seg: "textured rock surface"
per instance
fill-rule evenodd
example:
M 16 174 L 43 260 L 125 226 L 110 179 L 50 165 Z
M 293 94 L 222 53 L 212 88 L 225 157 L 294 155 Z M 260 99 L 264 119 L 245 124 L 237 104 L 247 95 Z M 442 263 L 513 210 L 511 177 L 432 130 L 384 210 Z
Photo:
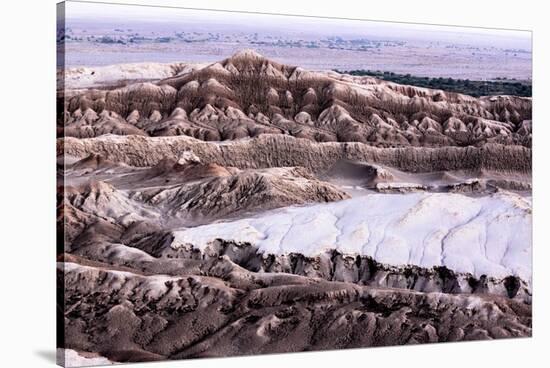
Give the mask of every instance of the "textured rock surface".
M 168 137 L 108 136 L 89 139 L 77 139 L 69 137 L 58 140 L 57 152 L 84 158 L 92 154 L 98 154 L 110 160 L 136 166 L 153 166 L 165 158 L 178 159 L 183 152 L 190 150 L 204 162 L 241 168 L 259 168 L 289 166 L 303 166 L 317 173 L 326 171 L 341 159 L 355 160 L 381 164 L 412 172 L 423 172 L 470 169 L 482 169 L 530 173 L 532 165 L 531 158 L 531 149 L 519 146 L 487 145 L 481 147 L 405 148 L 386 149 L 373 147 L 360 143 L 316 143 L 301 139 L 279 135 L 265 135 L 254 139 L 224 143 L 203 142 L 187 137 Z
M 125 69 L 119 65 L 120 71 L 131 75 L 133 69 L 140 69 L 146 75 L 177 75 L 154 82 L 136 83 L 108 90 L 73 91 L 59 94 L 59 102 L 65 112 L 58 122 L 59 136 L 92 137 L 109 133 L 123 135 L 136 134 L 156 136 L 184 135 L 210 141 L 215 141 L 258 136 L 265 133 L 289 135 L 315 141 L 364 142 L 370 145 L 386 147 L 417 146 L 461 146 L 493 142 L 506 144 L 531 146 L 531 99 L 510 96 L 485 97 L 477 99 L 470 96 L 385 82 L 372 78 L 353 78 L 335 73 L 318 73 L 276 63 L 253 53 L 240 53 L 218 63 L 203 67 L 174 65 L 157 66 L 155 70 L 147 70 L 147 65 L 135 65 Z M 116 69 L 103 67 L 95 79 L 109 78 Z M 84 71 L 72 70 L 67 76 L 67 82 L 70 86 Z
M 170 246 L 175 249 L 191 245 L 203 250 L 217 239 L 232 242 L 252 245 L 265 254 L 285 255 L 291 253 L 299 253 L 307 257 L 315 257 L 323 254 L 327 249 L 335 249 L 350 256 L 369 256 L 382 263 L 399 266 L 406 265 L 416 265 L 424 267 L 445 266 L 457 272 L 470 273 L 477 277 L 484 275 L 503 278 L 509 275 L 518 276 L 527 282 L 531 281 L 531 234 L 532 218 L 530 201 L 511 193 L 500 193 L 475 199 L 459 194 L 419 194 L 397 195 L 372 194 L 333 203 L 281 209 L 254 217 L 172 231 L 174 238 Z
M 125 170 L 118 176 L 111 177 L 105 181 L 97 181 L 97 171 L 86 174 L 79 170 L 67 172 L 68 178 L 77 177 L 74 181 L 86 183 L 70 185 L 65 182 L 64 193 L 66 204 L 78 210 L 118 223 L 127 224 L 137 221 L 147 221 L 157 223 L 172 222 L 179 218 L 188 223 L 195 223 L 232 215 L 301 204 L 342 200 L 350 197 L 346 192 L 329 183 L 318 180 L 306 169 L 293 167 L 256 170 L 241 170 L 213 165 L 185 164 L 164 161 L 154 167 L 134 173 Z M 80 168 L 91 160 L 87 158 L 74 163 L 73 167 Z M 114 185 L 131 189 L 117 189 Z M 95 161 L 90 165 L 96 165 Z
M 506 96 L 475 98 L 454 93 L 394 84 L 367 77 L 354 77 L 333 72 L 320 73 L 278 64 L 249 50 L 212 65 L 123 65 L 70 70 L 64 75 L 68 89 L 58 91 L 58 276 L 61 359 L 70 364 L 91 364 L 300 351 L 531 336 L 531 99 Z
M 531 336 L 531 316 L 528 306 L 512 300 L 495 296 L 459 296 L 437 293 L 420 293 L 403 290 L 385 290 L 348 283 L 333 282 L 287 275 L 252 274 L 239 268 L 224 280 L 208 277 L 147 275 L 118 270 L 106 265 L 93 267 L 70 263 L 60 263 L 59 267 L 67 298 L 65 303 L 67 348 L 88 351 L 95 351 L 114 361 L 149 360 L 187 358 L 377 346 Z

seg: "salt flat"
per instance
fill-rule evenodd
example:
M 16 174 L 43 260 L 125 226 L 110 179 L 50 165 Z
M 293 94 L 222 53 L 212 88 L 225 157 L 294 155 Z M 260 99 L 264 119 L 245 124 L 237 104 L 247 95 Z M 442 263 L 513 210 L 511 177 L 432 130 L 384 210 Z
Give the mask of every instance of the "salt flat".
M 402 195 L 382 194 L 371 194 L 337 202 L 297 207 L 290 207 L 265 213 L 259 216 L 232 221 L 176 230 L 171 247 L 176 248 L 190 244 L 204 250 L 215 239 L 253 244 L 262 252 L 273 254 L 300 253 L 307 256 L 317 255 L 328 249 L 336 249 L 344 253 L 370 256 L 382 263 L 397 265 L 411 264 L 424 267 L 445 266 L 457 272 L 470 273 L 477 277 L 485 275 L 499 278 L 514 274 L 529 282 L 531 278 L 531 226 L 532 222 L 531 199 L 507 192 L 500 192 L 486 197 L 473 198 L 461 194 L 439 193 L 418 193 Z

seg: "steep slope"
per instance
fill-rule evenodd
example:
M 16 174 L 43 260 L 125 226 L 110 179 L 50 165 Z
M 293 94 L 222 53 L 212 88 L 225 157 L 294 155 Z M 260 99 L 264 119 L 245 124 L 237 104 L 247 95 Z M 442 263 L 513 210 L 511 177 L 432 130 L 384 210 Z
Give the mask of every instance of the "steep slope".
M 501 189 L 522 192 L 529 192 L 532 188 L 530 175 L 527 173 L 506 171 L 494 171 L 482 169 L 466 170 L 434 171 L 422 173 L 412 173 L 385 166 L 358 161 L 353 161 L 344 159 L 337 162 L 327 171 L 323 174 L 322 178 L 343 187 L 356 190 L 361 189 L 368 189 L 380 192 L 395 193 L 405 193 L 417 191 L 470 193 L 486 193 L 495 192 Z
M 334 186 L 316 179 L 304 169 L 298 168 L 272 168 L 272 169 L 240 171 L 232 175 L 218 176 L 197 182 L 167 188 L 146 190 L 133 197 L 155 206 L 164 206 L 167 210 L 167 215 L 177 218 L 182 212 L 188 217 L 196 221 L 203 218 L 216 218 L 243 213 L 315 202 L 325 202 L 336 201 L 349 198 L 347 194 Z
M 411 172 L 427 172 L 448 170 L 481 169 L 530 173 L 531 169 L 531 149 L 519 146 L 488 144 L 481 147 L 442 147 L 438 148 L 412 147 L 389 149 L 378 148 L 358 142 L 342 143 L 335 142 L 323 143 L 281 135 L 263 135 L 253 139 L 219 143 L 202 141 L 188 137 L 143 137 L 131 136 L 125 137 L 112 135 L 89 139 L 76 139 L 69 137 L 57 141 L 57 155 L 68 155 L 84 158 L 92 154 L 98 154 L 109 160 L 139 167 L 156 165 L 165 158 L 178 159 L 182 152 L 191 151 L 205 163 L 209 163 L 240 168 L 264 168 L 286 166 L 302 166 L 316 173 L 322 173 L 328 170 L 337 162 L 343 159 L 367 162 L 384 165 Z
M 292 253 L 299 253 L 307 257 L 316 257 L 333 248 L 344 254 L 369 256 L 382 263 L 393 265 L 415 265 L 423 267 L 444 266 L 457 272 L 469 273 L 477 277 L 484 275 L 501 278 L 511 275 L 518 276 L 529 283 L 531 278 L 531 205 L 529 200 L 514 194 L 504 192 L 476 199 L 457 194 L 420 194 L 396 195 L 373 194 L 333 203 L 281 209 L 259 216 L 228 222 L 172 231 L 174 239 L 170 245 L 172 249 L 189 246 L 204 250 L 217 240 L 252 245 L 265 254 L 286 255 Z
M 489 143 L 498 143 L 531 146 L 531 99 L 510 96 L 486 97 L 479 98 L 436 90 L 394 84 L 367 77 L 358 78 L 332 73 L 309 72 L 300 68 L 279 64 L 249 50 L 240 52 L 221 62 L 198 68 L 188 68 L 174 76 L 151 83 L 137 83 L 109 90 L 73 91 L 59 96 L 59 103 L 65 113 L 58 118 L 59 136 L 92 137 L 108 133 L 124 135 L 137 134 L 154 136 L 185 135 L 208 141 L 229 140 L 247 137 L 255 137 L 265 133 L 290 135 L 315 141 L 361 142 L 380 147 L 425 146 L 459 146 Z
M 95 351 L 112 361 L 173 359 L 363 347 L 531 336 L 531 316 L 528 306 L 506 298 L 410 292 L 406 290 L 384 290 L 347 283 L 330 282 L 295 276 L 272 277 L 241 270 L 230 275 L 223 281 L 214 278 L 189 275 L 173 276 L 139 274 L 115 269 L 107 265 L 84 266 L 73 262 L 58 263 L 59 276 L 64 284 L 67 298 L 63 309 L 69 317 L 65 325 L 67 348 L 79 351 Z
M 72 208 L 76 216 L 80 212 L 125 226 L 138 222 L 157 223 L 193 223 L 246 213 L 300 204 L 336 201 L 349 198 L 348 194 L 331 184 L 318 180 L 304 168 L 289 167 L 258 170 L 242 170 L 197 162 L 185 162 L 183 157 L 177 162 L 166 159 L 153 167 L 135 172 L 124 171 L 119 175 L 111 169 L 111 177 L 105 174 L 105 181 L 97 181 L 98 172 L 82 172 L 81 166 L 107 161 L 90 156 L 76 163 L 66 173 L 67 182 L 74 181 L 83 183 L 65 187 L 62 194 L 65 208 Z

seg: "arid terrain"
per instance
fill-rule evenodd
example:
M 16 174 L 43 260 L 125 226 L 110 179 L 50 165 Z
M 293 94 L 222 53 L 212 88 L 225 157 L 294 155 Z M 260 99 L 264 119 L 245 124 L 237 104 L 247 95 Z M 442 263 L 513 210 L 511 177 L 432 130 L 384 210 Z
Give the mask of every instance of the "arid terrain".
M 81 5 L 80 13 L 73 11 L 66 21 L 66 26 L 57 32 L 57 38 L 64 51 L 64 62 L 67 67 L 91 67 L 148 62 L 171 63 L 177 62 L 194 63 L 214 63 L 243 49 L 252 48 L 272 60 L 291 65 L 298 65 L 311 71 L 368 69 L 406 74 L 423 77 L 463 78 L 473 80 L 492 80 L 499 78 L 530 81 L 532 52 L 530 40 L 526 31 L 520 39 L 517 32 L 499 32 L 489 33 L 457 27 L 431 27 L 422 29 L 419 25 L 320 18 L 296 18 L 265 14 L 250 14 L 182 9 L 178 12 L 168 9 L 148 8 L 139 18 L 129 9 L 113 4 L 104 6 L 105 10 L 99 12 L 92 6 Z M 124 21 L 105 15 L 111 12 L 122 12 Z
M 70 68 L 59 71 L 57 133 L 58 196 L 59 358 L 67 366 L 411 344 L 492 339 L 531 336 L 531 225 L 532 221 L 531 172 L 531 99 L 513 96 L 478 97 L 393 83 L 366 76 L 352 76 L 331 71 L 320 72 L 278 63 L 249 49 L 213 63 L 149 63 Z

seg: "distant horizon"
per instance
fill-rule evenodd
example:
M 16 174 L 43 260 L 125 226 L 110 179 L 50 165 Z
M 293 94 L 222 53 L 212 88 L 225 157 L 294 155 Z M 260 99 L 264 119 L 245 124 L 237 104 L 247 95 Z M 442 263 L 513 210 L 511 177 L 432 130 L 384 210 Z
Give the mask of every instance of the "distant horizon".
M 273 60 L 314 70 L 379 70 L 425 77 L 442 77 L 478 80 L 504 78 L 530 80 L 532 67 L 531 31 L 389 22 L 383 21 L 235 12 L 216 10 L 203 10 L 182 8 L 82 2 L 70 0 L 65 3 L 65 27 L 67 35 L 65 67 L 93 66 L 145 62 L 173 62 L 206 63 L 219 61 L 241 49 L 250 48 Z
M 115 21 L 120 24 L 120 16 L 124 15 L 124 23 L 154 23 L 169 24 L 176 21 L 184 21 L 201 25 L 210 24 L 214 27 L 235 25 L 241 28 L 265 29 L 286 27 L 290 32 L 298 31 L 304 34 L 355 36 L 368 36 L 404 39 L 414 38 L 425 39 L 421 36 L 428 31 L 430 40 L 434 40 L 434 32 L 440 32 L 446 35 L 466 39 L 460 41 L 477 43 L 484 41 L 492 45 L 496 42 L 507 42 L 503 46 L 520 48 L 531 51 L 531 44 L 532 32 L 527 30 L 498 29 L 469 26 L 426 24 L 365 19 L 334 18 L 330 17 L 244 12 L 222 10 L 140 5 L 129 5 L 106 2 L 98 3 L 74 0 L 69 0 L 65 3 L 70 5 L 67 20 L 83 21 L 90 20 L 96 23 L 104 21 Z M 318 26 L 319 30 L 309 29 L 305 32 L 303 27 Z M 253 25 L 249 27 L 245 21 L 254 21 Z M 442 37 L 441 41 L 451 42 L 447 37 Z M 115 8 L 120 8 L 120 14 L 117 13 Z M 111 7 L 107 13 L 104 7 Z M 261 22 L 258 21 L 258 16 L 262 18 Z M 477 38 L 467 38 L 473 35 Z M 453 39 L 453 43 L 460 43 Z M 88 18 L 93 15 L 93 19 Z

